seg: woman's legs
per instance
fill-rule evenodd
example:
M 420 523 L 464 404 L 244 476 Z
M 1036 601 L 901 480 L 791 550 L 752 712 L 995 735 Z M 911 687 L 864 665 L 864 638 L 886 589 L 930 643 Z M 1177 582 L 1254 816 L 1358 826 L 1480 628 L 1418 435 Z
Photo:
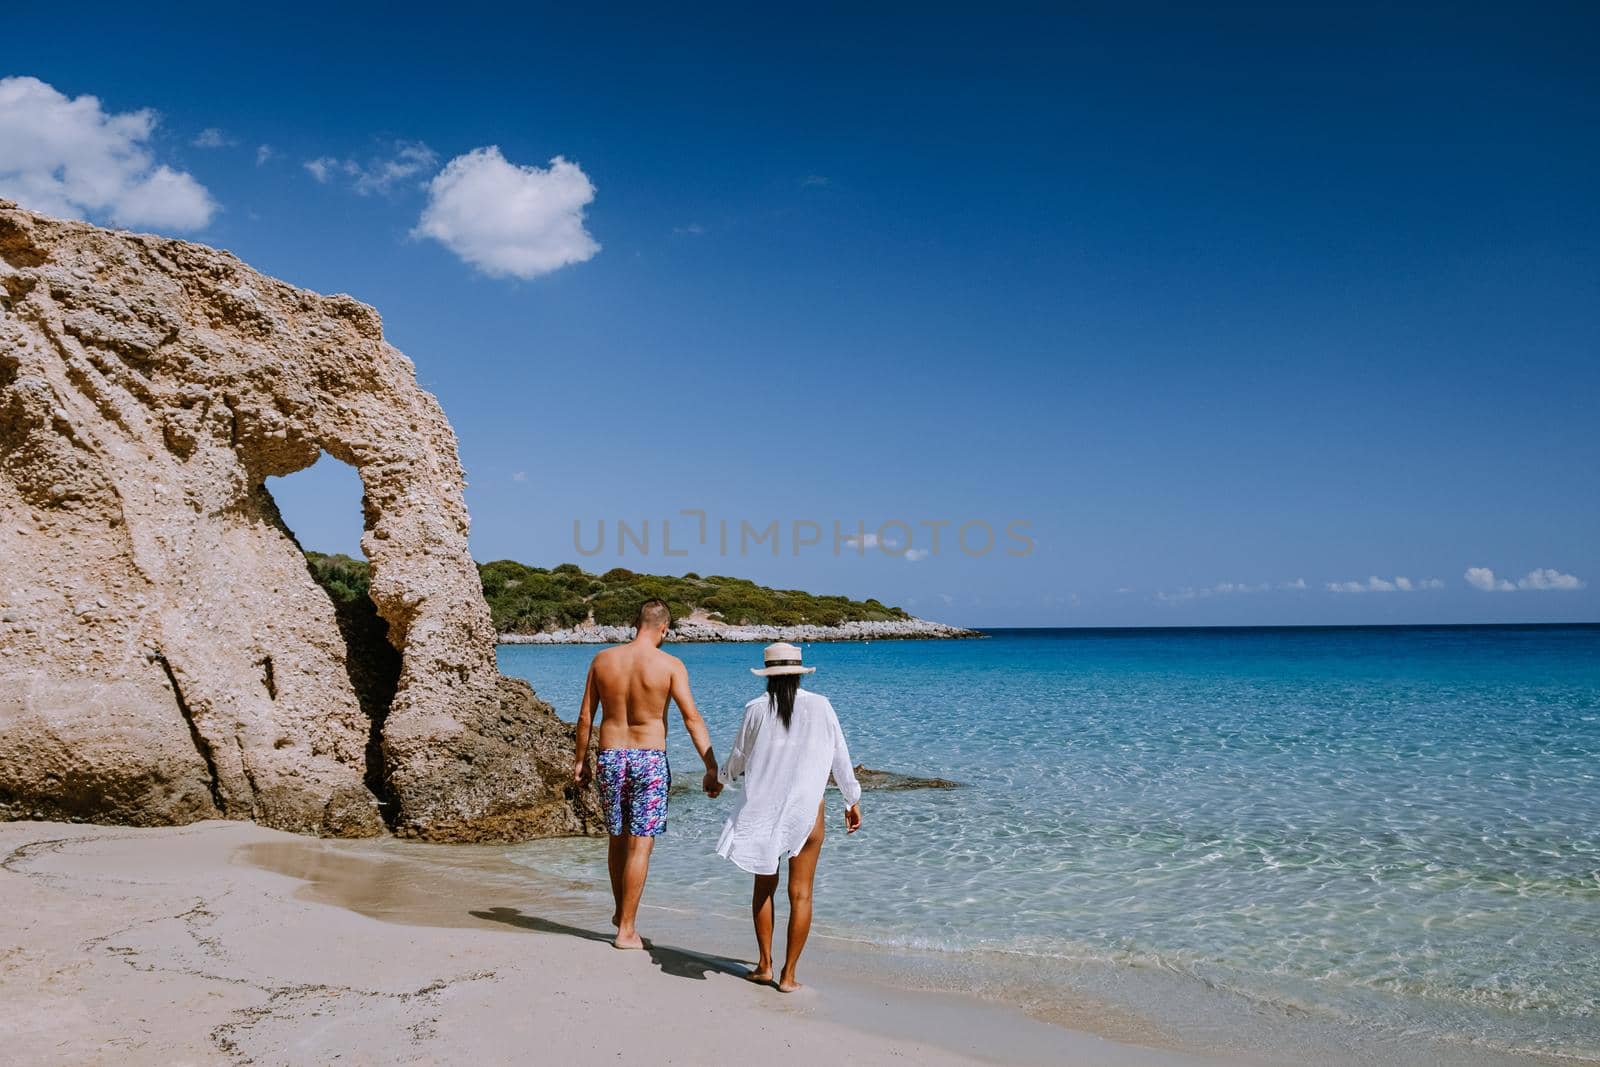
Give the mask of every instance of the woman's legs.
M 819 805 L 817 820 L 809 837 L 799 852 L 791 858 L 788 891 L 790 906 L 786 945 L 786 957 L 778 984 L 779 991 L 792 992 L 801 987 L 795 976 L 798 961 L 809 934 L 812 918 L 812 892 L 814 876 L 825 833 L 823 806 Z
M 772 977 L 772 959 L 771 948 L 773 929 L 773 901 L 779 882 L 779 873 L 768 875 L 755 875 L 752 897 L 752 913 L 758 945 L 758 961 L 755 969 L 745 976 L 749 981 L 768 982 Z

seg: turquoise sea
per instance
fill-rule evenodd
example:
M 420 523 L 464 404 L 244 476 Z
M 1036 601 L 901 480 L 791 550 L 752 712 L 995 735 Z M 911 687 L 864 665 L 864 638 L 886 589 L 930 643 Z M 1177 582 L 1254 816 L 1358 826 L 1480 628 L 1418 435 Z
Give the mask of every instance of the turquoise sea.
M 957 791 L 868 792 L 862 834 L 838 833 L 837 794 L 818 882 L 818 933 L 962 957 L 1037 961 L 1041 973 L 1147 976 L 1268 1015 L 1347 1023 L 1400 1042 L 1409 1034 L 1476 1051 L 1600 1059 L 1600 625 L 1505 627 L 994 631 L 986 640 L 808 645 L 805 658 L 820 669 L 807 684 L 834 702 L 858 764 L 964 782 Z M 669 835 L 658 846 L 647 902 L 743 916 L 749 880 L 712 852 L 726 803 L 683 791 L 673 795 Z M 744 701 L 760 692 L 757 645 L 677 645 L 720 752 L 729 746 Z M 575 717 L 591 646 L 502 646 L 502 670 L 528 679 L 568 719 Z M 552 874 L 604 884 L 603 851 L 591 842 L 542 842 L 513 849 L 516 860 Z M 697 781 L 697 757 L 675 718 L 668 748 L 682 779 Z M 1140 1009 L 1160 1013 L 1162 995 L 1130 993 L 1139 982 L 1100 978 Z

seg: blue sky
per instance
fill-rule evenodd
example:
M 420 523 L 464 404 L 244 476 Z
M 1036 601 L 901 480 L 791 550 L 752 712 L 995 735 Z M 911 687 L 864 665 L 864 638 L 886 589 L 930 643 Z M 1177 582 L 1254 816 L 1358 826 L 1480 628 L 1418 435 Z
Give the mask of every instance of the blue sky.
M 264 13 L 207 5 L 23 7 L 8 13 L 0 75 L 33 78 L 64 99 L 97 96 L 101 118 L 151 110 L 138 142 L 149 164 L 113 199 L 77 211 L 227 247 L 264 272 L 373 303 L 460 435 L 478 558 L 736 574 L 783 586 L 878 597 L 930 616 L 975 625 L 1166 625 L 1600 619 L 1600 65 L 1600 14 L 1583 4 L 1321 9 L 1114 5 L 1051 14 L 993 5 L 976 14 L 830 8 L 591 14 L 324 5 Z M 273 487 L 307 547 L 356 551 L 358 485 L 328 462 Z M 930 550 L 928 523 L 946 522 L 938 555 L 832 552 L 832 524 L 907 522 L 917 554 Z M 0 123 L 0 191 L 24 188 L 16 158 L 58 124 L 32 112 Z M 496 244 L 518 188 L 544 196 L 535 233 Z M 616 519 L 652 524 L 652 555 L 616 554 Z M 781 524 L 782 548 L 738 552 L 739 522 Z M 960 524 L 995 527 L 996 549 L 970 556 L 951 545 Z M 132 198 L 161 165 L 172 171 L 161 206 Z M 793 553 L 793 520 L 817 521 L 822 544 Z M 1028 522 L 1029 555 L 1005 555 L 1009 522 Z M 573 522 L 589 543 L 608 521 L 607 552 L 580 557 Z M 704 509 L 714 531 L 703 548 L 682 509 Z M 688 556 L 661 555 L 662 519 Z M 728 556 L 716 551 L 716 520 L 735 530 Z M 494 145 L 505 162 L 461 176 Z M 42 90 L 12 96 L 37 112 Z M 44 197 L 52 171 L 25 188 Z

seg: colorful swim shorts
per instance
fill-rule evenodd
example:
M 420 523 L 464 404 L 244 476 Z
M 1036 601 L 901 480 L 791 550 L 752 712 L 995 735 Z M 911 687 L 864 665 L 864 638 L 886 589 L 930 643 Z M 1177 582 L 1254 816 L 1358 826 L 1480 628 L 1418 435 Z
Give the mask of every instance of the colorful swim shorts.
M 671 776 L 666 751 L 651 749 L 602 749 L 598 755 L 598 783 L 609 834 L 614 835 L 659 836 L 665 829 Z

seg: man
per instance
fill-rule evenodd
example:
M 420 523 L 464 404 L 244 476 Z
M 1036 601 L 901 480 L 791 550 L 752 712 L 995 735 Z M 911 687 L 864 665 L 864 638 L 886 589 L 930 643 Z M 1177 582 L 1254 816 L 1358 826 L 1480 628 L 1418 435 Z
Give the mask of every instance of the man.
M 596 703 L 601 709 L 598 764 L 599 787 L 609 834 L 608 866 L 615 905 L 612 921 L 618 932 L 612 944 L 619 949 L 640 949 L 644 945 L 636 930 L 636 919 L 655 837 L 665 830 L 670 774 L 666 753 L 666 711 L 669 698 L 676 702 L 691 738 L 706 767 L 701 787 L 713 798 L 719 794 L 718 765 L 706 726 L 694 704 L 684 663 L 659 649 L 672 622 L 665 602 L 654 599 L 641 604 L 635 624 L 637 634 L 629 644 L 610 647 L 597 654 L 590 665 L 578 720 L 573 780 L 581 787 L 591 778 L 587 757 Z

